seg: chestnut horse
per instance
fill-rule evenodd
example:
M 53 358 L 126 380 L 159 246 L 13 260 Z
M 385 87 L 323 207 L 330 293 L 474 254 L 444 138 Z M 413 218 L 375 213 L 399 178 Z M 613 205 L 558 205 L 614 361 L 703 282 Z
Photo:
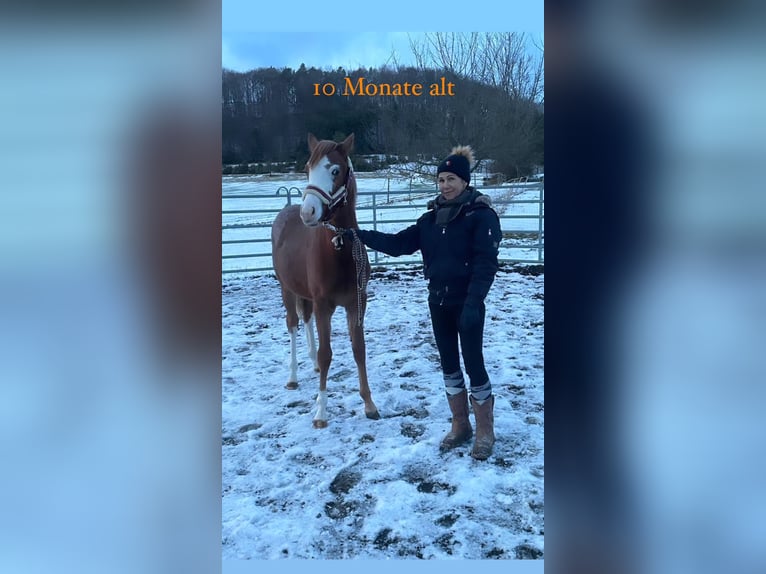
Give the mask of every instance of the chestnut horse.
M 355 135 L 350 135 L 341 143 L 326 140 L 318 141 L 313 134 L 308 134 L 308 143 L 311 154 L 307 164 L 308 182 L 304 191 L 301 205 L 286 206 L 275 218 L 271 234 L 273 263 L 287 313 L 287 326 L 291 342 L 290 376 L 286 388 L 297 389 L 296 338 L 299 314 L 304 321 L 310 356 L 321 378 L 313 424 L 315 428 L 327 427 L 327 378 L 332 356 L 331 341 L 331 317 L 338 306 L 345 308 L 354 358 L 358 369 L 359 388 L 367 418 L 380 419 L 368 385 L 363 320 L 367 301 L 366 288 L 370 267 L 366 252 L 358 239 L 343 245 L 331 230 L 357 227 L 355 208 L 357 189 L 350 155 Z M 315 348 L 312 313 L 316 319 L 319 347 Z

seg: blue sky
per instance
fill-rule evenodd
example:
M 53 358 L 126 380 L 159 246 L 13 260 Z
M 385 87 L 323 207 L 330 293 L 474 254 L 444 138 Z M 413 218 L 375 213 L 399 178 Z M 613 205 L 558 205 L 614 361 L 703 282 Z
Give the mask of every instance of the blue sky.
M 338 68 L 376 67 L 384 65 L 394 52 L 400 64 L 413 64 L 409 46 L 410 38 L 422 38 L 422 31 L 515 31 L 527 33 L 537 41 L 543 38 L 543 0 L 531 0 L 508 3 L 502 8 L 488 6 L 490 2 L 483 0 L 468 2 L 444 2 L 426 7 L 402 0 L 389 0 L 379 3 L 363 3 L 358 0 L 345 6 L 337 0 L 326 2 L 302 0 L 264 7 L 262 3 L 243 0 L 222 0 L 222 65 L 226 68 L 240 71 L 269 66 L 298 68 L 301 63 L 321 68 Z M 420 32 L 389 32 L 384 29 L 413 29 L 417 23 Z M 472 27 L 460 30 L 455 25 L 467 23 Z M 438 24 L 444 28 L 434 28 Z

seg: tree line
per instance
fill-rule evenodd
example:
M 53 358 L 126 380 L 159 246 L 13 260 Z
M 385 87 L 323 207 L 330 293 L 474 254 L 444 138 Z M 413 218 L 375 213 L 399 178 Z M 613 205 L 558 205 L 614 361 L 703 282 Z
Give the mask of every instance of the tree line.
M 529 55 L 523 35 L 490 33 L 484 34 L 429 34 L 420 44 L 411 43 L 416 66 L 399 66 L 395 60 L 379 68 L 323 70 L 303 65 L 298 69 L 261 68 L 246 72 L 222 71 L 222 110 L 223 164 L 257 162 L 293 162 L 300 171 L 308 157 L 306 137 L 309 131 L 321 139 L 340 139 L 354 132 L 356 154 L 380 154 L 402 157 L 428 165 L 444 157 L 455 144 L 471 144 L 479 160 L 493 159 L 496 163 L 491 167 L 510 178 L 524 176 L 543 163 L 544 121 L 542 71 L 542 56 Z M 420 96 L 412 88 L 421 85 Z

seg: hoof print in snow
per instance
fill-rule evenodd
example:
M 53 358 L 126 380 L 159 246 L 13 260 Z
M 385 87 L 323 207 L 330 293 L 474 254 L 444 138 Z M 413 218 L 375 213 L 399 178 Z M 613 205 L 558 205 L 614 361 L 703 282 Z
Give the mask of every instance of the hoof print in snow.
M 243 426 L 237 431 L 240 433 L 244 433 L 252 430 L 256 430 L 262 427 L 262 424 L 258 423 L 252 423 Z
M 353 502 L 348 502 L 340 500 L 325 503 L 325 513 L 330 519 L 337 520 L 345 518 L 352 514 L 357 508 L 357 504 Z
M 360 444 L 375 442 L 375 437 L 372 435 L 368 434 L 364 434 L 359 440 Z
M 239 437 L 225 436 L 222 440 L 222 446 L 235 446 L 245 441 L 245 438 Z
M 535 547 L 528 544 L 522 544 L 514 548 L 515 556 L 518 559 L 538 559 L 543 557 L 543 552 L 539 549 Z
M 448 484 L 434 481 L 423 481 L 418 485 L 417 490 L 424 493 L 436 493 L 446 491 L 450 495 L 454 494 L 457 490 L 456 487 Z
M 418 425 L 410 423 L 401 423 L 401 434 L 406 437 L 416 439 L 423 435 L 425 431 L 425 427 L 422 425 Z
M 286 407 L 290 409 L 297 408 L 298 414 L 306 414 L 312 411 L 312 404 L 306 401 L 294 401 L 287 404 Z
M 429 411 L 424 408 L 420 408 L 422 409 L 417 409 L 413 415 L 414 419 L 425 419 L 429 417 Z
M 460 515 L 451 513 L 438 518 L 434 523 L 445 528 L 449 528 L 453 526 L 458 519 Z
M 513 466 L 513 461 L 501 457 L 497 457 L 493 460 L 493 464 L 494 464 L 503 468 L 509 468 Z
M 375 538 L 373 543 L 375 547 L 380 550 L 385 550 L 390 546 L 399 542 L 400 538 L 391 536 L 392 529 L 388 528 L 385 528 L 378 533 Z
M 404 416 L 410 416 L 418 420 L 428 418 L 430 413 L 427 409 L 423 408 L 416 408 L 418 409 L 411 408 L 413 409 L 408 409 L 401 414 Z
M 324 459 L 320 456 L 316 456 L 308 452 L 301 452 L 291 457 L 293 461 L 300 464 L 304 464 L 313 467 L 318 467 L 324 463 Z
M 437 545 L 449 555 L 453 555 L 453 548 L 456 544 L 460 544 L 454 538 L 453 532 L 449 532 L 442 535 L 435 539 L 435 544 Z
M 355 373 L 350 369 L 342 369 L 330 376 L 330 380 L 334 382 L 340 382 L 350 377 Z
M 544 510 L 544 502 L 541 500 L 532 500 L 528 502 L 528 504 L 531 510 L 538 514 L 542 514 Z
M 500 548 L 495 547 L 486 553 L 484 557 L 488 559 L 498 559 L 502 558 L 506 551 Z
M 363 476 L 359 473 L 343 469 L 338 473 L 330 485 L 329 490 L 334 494 L 347 494 L 352 488 L 358 484 L 362 477 Z
M 402 476 L 402 479 L 411 484 L 417 484 L 423 481 L 428 475 L 425 469 L 417 466 L 409 466 L 404 469 Z
M 417 376 L 417 372 L 409 370 L 409 371 L 404 372 L 399 374 L 399 377 L 404 378 L 413 378 L 416 374 Z M 404 389 L 407 390 L 412 390 L 410 389 Z

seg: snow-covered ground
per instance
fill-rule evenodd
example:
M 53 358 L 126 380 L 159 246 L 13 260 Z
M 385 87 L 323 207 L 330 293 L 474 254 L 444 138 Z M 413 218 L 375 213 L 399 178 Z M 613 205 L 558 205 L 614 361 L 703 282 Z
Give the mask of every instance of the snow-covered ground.
M 222 177 L 223 211 L 263 210 L 263 213 L 224 213 L 223 218 L 223 240 L 245 241 L 255 239 L 255 243 L 223 244 L 223 255 L 260 254 L 256 257 L 223 259 L 223 270 L 271 267 L 270 225 L 276 214 L 287 202 L 287 193 L 291 193 L 291 201 L 297 204 L 306 181 L 304 175 L 275 175 L 235 175 Z M 396 232 L 411 224 L 426 211 L 426 203 L 438 194 L 433 180 L 388 177 L 384 172 L 357 173 L 359 195 L 357 203 L 357 216 L 360 228 L 375 229 L 387 232 Z M 527 183 L 486 188 L 481 190 L 492 198 L 496 209 L 501 216 L 501 226 L 506 237 L 501 244 L 500 258 L 519 260 L 536 261 L 538 257 L 537 238 L 528 234 L 539 230 L 541 205 L 535 202 L 541 199 L 541 183 Z M 391 260 L 387 256 L 370 252 L 370 260 L 382 262 Z M 529 203 L 508 203 L 512 201 L 525 201 Z M 420 258 L 418 253 L 410 259 Z
M 368 287 L 369 303 L 365 321 L 368 372 L 372 395 L 382 418 L 376 421 L 365 418 L 342 308 L 333 317 L 333 357 L 328 380 L 329 428 L 317 430 L 312 427 L 313 407 L 319 380 L 309 359 L 302 331 L 299 335 L 299 389 L 285 390 L 289 369 L 289 342 L 277 280 L 269 273 L 246 276 L 224 276 L 222 308 L 222 421 L 222 550 L 224 559 L 324 558 L 466 558 L 542 558 L 544 549 L 543 368 L 543 268 L 507 265 L 501 269 L 487 299 L 485 358 L 496 396 L 495 419 L 496 444 L 492 458 L 482 463 L 469 457 L 469 445 L 441 455 L 437 445 L 451 424 L 428 313 L 425 282 L 418 267 L 375 269 Z

